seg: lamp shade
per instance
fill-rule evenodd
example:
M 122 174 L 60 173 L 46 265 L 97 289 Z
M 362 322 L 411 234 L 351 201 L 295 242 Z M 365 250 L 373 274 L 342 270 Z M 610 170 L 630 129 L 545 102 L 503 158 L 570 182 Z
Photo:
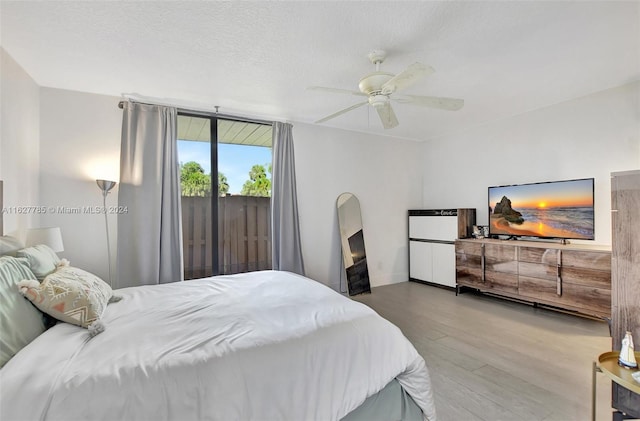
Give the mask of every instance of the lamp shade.
M 104 194 L 105 194 L 111 190 L 116 185 L 115 181 L 99 179 L 96 182 L 98 186 Z
M 60 227 L 48 227 L 46 228 L 40 228 L 30 229 L 27 231 L 26 246 L 32 246 L 42 244 L 49 246 L 53 251 L 58 252 L 64 251 L 63 241 L 62 239 Z

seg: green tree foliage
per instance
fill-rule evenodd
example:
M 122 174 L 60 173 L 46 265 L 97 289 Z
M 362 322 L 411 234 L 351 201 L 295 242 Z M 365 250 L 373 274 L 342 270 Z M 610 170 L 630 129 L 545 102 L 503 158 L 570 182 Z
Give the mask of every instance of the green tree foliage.
M 219 197 L 226 196 L 229 190 L 229 186 L 228 181 L 226 177 L 223 173 L 219 172 L 218 173 L 218 195 Z
M 182 196 L 188 196 L 211 197 L 211 178 L 210 174 L 205 174 L 204 170 L 200 164 L 194 161 L 190 161 L 181 165 L 181 184 Z M 229 190 L 229 185 L 226 176 L 222 173 L 218 171 L 218 196 L 225 196 Z
M 267 172 L 264 165 L 254 165 L 249 172 L 249 180 L 245 182 L 242 188 L 241 195 L 250 196 L 271 197 L 271 181 L 270 177 L 272 170 L 271 164 L 268 165 L 269 176 L 267 176 Z
M 200 164 L 194 161 L 190 161 L 181 165 L 181 178 L 180 176 L 182 195 L 185 196 L 195 196 L 206 197 L 211 196 L 211 180 L 209 175 L 205 174 L 204 170 Z

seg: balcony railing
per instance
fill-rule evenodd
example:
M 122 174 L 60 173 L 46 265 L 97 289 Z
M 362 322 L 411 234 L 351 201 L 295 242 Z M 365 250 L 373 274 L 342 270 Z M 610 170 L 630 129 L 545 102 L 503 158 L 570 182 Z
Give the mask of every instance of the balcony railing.
M 218 197 L 218 243 L 214 246 L 212 239 L 211 197 L 184 197 L 182 199 L 183 247 L 184 251 L 184 271 L 185 279 L 192 279 L 210 276 L 213 274 L 213 264 L 214 252 L 217 256 L 220 274 L 229 274 L 272 269 L 271 255 L 270 197 L 236 196 Z

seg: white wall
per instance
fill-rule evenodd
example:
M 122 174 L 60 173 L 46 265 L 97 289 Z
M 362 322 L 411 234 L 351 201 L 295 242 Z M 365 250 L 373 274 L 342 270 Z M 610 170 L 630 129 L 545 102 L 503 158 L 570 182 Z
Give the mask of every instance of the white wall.
M 640 81 L 488 124 L 456 134 L 433 139 L 423 144 L 424 208 L 453 207 L 477 207 L 477 223 L 486 226 L 488 219 L 487 190 L 488 186 L 595 177 L 595 244 L 611 244 L 610 191 L 610 172 L 640 168 Z
M 335 200 L 341 192 L 353 192 L 360 200 L 371 281 L 372 286 L 404 281 L 407 277 L 407 208 L 478 208 L 478 223 L 487 223 L 487 186 L 586 177 L 596 177 L 596 243 L 610 244 L 610 172 L 640 168 L 640 83 L 634 83 L 422 143 L 346 131 L 302 123 L 294 123 L 295 153 L 303 249 L 307 275 L 333 287 L 339 287 L 342 266 Z M 116 107 L 119 98 L 40 87 L 2 50 L 2 136 L 0 144 L 0 175 L 5 181 L 6 205 L 39 205 L 70 208 L 101 205 L 101 195 L 95 183 L 96 178 L 117 179 L 122 112 Z M 64 255 L 76 265 L 107 279 L 106 247 L 103 215 L 51 212 L 36 218 L 5 215 L 6 231 L 19 231 L 32 226 L 61 226 L 65 243 Z M 110 221 L 112 248 L 115 259 L 116 219 L 112 214 Z M 108 204 L 117 204 L 117 188 L 108 198 Z
M 337 220 L 336 199 L 342 192 L 351 192 L 358 197 L 361 207 L 366 251 L 371 285 L 376 286 L 408 280 L 407 209 L 421 207 L 422 178 L 420 167 L 420 152 L 423 146 L 417 142 L 352 132 L 299 123 L 295 123 L 293 130 L 295 153 L 298 198 L 303 254 L 307 276 L 336 288 L 339 286 L 341 271 L 341 252 Z
M 94 273 L 103 279 L 108 280 L 108 273 L 105 220 L 103 214 L 82 212 L 83 207 L 102 206 L 102 194 L 94 181 L 98 178 L 118 181 L 122 112 L 116 105 L 120 98 L 41 87 L 40 202 L 51 209 L 40 221 L 47 226 L 61 226 L 65 250 L 61 254 L 70 260 L 73 265 Z M 111 213 L 109 219 L 113 268 L 115 268 L 116 232 L 117 216 Z M 117 187 L 107 196 L 107 206 L 117 205 Z
M 354 193 L 360 199 L 371 280 L 373 286 L 407 280 L 407 243 L 406 210 L 420 206 L 422 190 L 421 174 L 419 169 L 420 143 L 338 130 L 303 124 L 294 124 L 294 132 L 303 250 L 308 275 L 324 283 L 338 287 L 341 265 L 335 201 L 340 193 L 347 191 Z M 94 181 L 97 176 L 117 180 L 122 112 L 117 106 L 118 98 L 49 88 L 41 88 L 41 152 L 40 203 L 49 207 L 78 208 L 101 205 L 101 195 Z M 75 265 L 89 270 L 106 279 L 108 275 L 103 217 L 99 215 L 50 212 L 42 217 L 42 224 L 61 227 L 65 244 L 65 256 Z M 116 219 L 113 214 L 109 220 L 113 259 L 115 259 Z M 117 204 L 117 188 L 108 198 L 108 204 Z M 95 172 L 105 168 L 101 176 Z
M 40 113 L 39 102 L 39 88 L 35 81 L 0 47 L 0 90 L 1 94 L 0 123 L 0 179 L 4 180 L 4 207 L 9 213 L 4 213 L 4 233 L 15 236 L 24 241 L 27 228 L 38 227 L 39 215 L 34 213 L 21 214 L 11 213 L 12 207 L 38 205 L 39 186 L 38 181 L 39 155 L 39 117 Z

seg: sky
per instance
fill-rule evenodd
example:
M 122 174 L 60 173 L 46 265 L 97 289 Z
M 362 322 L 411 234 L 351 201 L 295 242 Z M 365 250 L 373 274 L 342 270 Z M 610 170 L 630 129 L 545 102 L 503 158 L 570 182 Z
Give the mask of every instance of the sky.
M 253 146 L 237 145 L 220 143 L 218 146 L 218 170 L 226 176 L 230 187 L 228 193 L 235 194 L 239 194 L 245 181 L 249 180 L 249 172 L 252 166 L 257 164 L 264 165 L 268 171 L 268 164 L 272 162 L 271 152 L 271 148 Z M 179 163 L 185 163 L 191 161 L 198 162 L 204 169 L 206 174 L 209 174 L 211 170 L 210 159 L 210 143 L 206 142 L 188 141 L 178 140 L 178 147 Z

